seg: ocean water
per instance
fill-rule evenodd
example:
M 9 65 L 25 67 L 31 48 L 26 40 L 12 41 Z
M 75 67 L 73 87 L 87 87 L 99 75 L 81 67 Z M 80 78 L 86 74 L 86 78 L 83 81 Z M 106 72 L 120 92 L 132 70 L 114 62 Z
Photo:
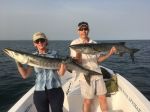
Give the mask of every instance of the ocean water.
M 32 41 L 22 41 L 24 40 L 13 41 L 9 40 L 11 41 L 0 41 L 0 51 L 1 49 L 0 56 L 0 112 L 5 112 L 9 110 L 11 106 L 12 106 L 30 89 L 34 84 L 35 77 L 32 75 L 27 79 L 26 80 L 22 79 L 20 75 L 17 70 L 17 68 L 15 62 L 3 53 L 2 50 L 5 48 L 10 48 L 20 50 L 27 52 L 31 52 L 30 53 L 35 51 L 35 49 L 32 44 Z M 107 60 L 100 65 L 102 65 L 111 69 L 119 73 L 133 84 L 136 88 L 140 90 L 147 99 L 150 100 L 150 81 L 149 83 L 150 77 L 150 40 L 124 40 L 126 41 L 121 40 L 117 40 L 115 41 L 99 41 L 102 42 L 126 42 L 126 46 L 141 49 L 135 55 L 135 64 L 132 63 L 130 58 L 128 54 L 126 54 L 122 57 L 117 56 L 115 55 L 111 57 Z M 53 49 L 58 51 L 60 55 L 65 56 L 69 54 L 68 46 L 70 43 L 70 41 L 49 41 L 49 49 Z

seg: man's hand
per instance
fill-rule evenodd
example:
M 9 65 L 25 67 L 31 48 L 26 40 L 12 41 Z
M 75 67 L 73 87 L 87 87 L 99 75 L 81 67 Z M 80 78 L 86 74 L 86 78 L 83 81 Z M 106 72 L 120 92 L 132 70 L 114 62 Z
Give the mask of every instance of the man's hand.
M 114 54 L 117 52 L 117 49 L 113 46 L 109 52 L 109 56 L 113 55 Z
M 100 56 L 98 59 L 99 64 L 100 63 L 104 61 L 112 55 L 116 53 L 117 51 L 117 49 L 113 46 L 109 52 L 109 53 L 103 56 Z
M 76 55 L 76 57 L 75 58 L 78 63 L 82 63 L 82 54 L 77 52 Z

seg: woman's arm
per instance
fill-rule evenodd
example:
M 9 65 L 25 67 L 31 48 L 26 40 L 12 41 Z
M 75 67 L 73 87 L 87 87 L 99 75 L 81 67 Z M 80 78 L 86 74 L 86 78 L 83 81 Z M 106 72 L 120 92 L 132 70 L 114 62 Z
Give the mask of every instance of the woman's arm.
M 20 63 L 18 62 L 16 62 L 18 70 L 24 80 L 25 79 L 31 74 L 33 68 L 29 66 L 26 68 Z

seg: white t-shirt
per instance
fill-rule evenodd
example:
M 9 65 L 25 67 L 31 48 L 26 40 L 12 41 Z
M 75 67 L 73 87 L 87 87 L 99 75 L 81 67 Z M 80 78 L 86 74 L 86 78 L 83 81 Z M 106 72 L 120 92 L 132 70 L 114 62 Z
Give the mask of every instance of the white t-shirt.
M 99 54 L 95 55 L 86 54 L 82 54 L 82 66 L 83 66 L 88 69 L 101 73 L 101 71 L 98 64 L 97 60 L 100 55 Z M 79 38 L 74 40 L 73 40 L 70 45 L 80 44 L 83 43 L 83 40 Z M 74 50 L 70 48 L 70 56 L 72 57 L 76 57 L 76 53 L 75 50 Z M 91 78 L 91 80 L 94 80 L 102 78 L 102 76 L 93 75 Z M 81 75 L 79 76 L 81 80 L 84 79 L 85 81 L 83 74 L 82 76 L 79 72 L 78 74 L 77 71 L 73 72 L 77 75 Z M 88 43 L 96 43 L 96 42 L 90 39 Z

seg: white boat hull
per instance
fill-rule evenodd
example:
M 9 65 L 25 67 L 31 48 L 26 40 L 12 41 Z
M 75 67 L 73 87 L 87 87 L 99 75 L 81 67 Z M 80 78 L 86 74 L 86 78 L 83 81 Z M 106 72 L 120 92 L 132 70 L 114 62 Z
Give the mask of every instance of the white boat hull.
M 109 107 L 109 112 L 150 112 L 150 103 L 133 85 L 120 75 L 116 73 L 118 81 L 118 85 L 119 87 L 117 92 L 113 94 L 109 97 L 107 97 L 107 99 Z M 62 76 L 63 88 L 63 89 L 65 93 L 64 106 L 63 108 L 64 112 L 81 112 L 82 108 L 82 98 L 80 92 L 80 88 L 78 80 L 75 80 L 75 76 L 74 78 L 71 74 L 67 73 L 63 78 Z M 36 112 L 36 109 L 33 102 L 33 97 L 34 87 L 32 87 L 15 105 L 7 112 Z M 91 112 L 101 112 L 101 111 L 100 107 L 96 98 L 95 98 L 93 102 L 92 108 Z M 109 70 L 112 75 L 114 73 L 110 70 Z M 66 81 L 67 79 L 67 83 Z

